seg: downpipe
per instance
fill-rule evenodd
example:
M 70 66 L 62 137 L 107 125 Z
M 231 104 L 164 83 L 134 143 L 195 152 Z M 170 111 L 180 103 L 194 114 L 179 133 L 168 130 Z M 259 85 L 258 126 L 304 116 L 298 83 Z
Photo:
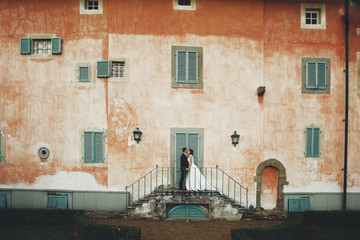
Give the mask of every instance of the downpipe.
M 345 0 L 345 53 L 346 57 L 345 62 L 345 112 L 345 131 L 344 152 L 344 165 L 343 169 L 344 175 L 343 199 L 343 204 L 342 208 L 344 212 L 345 211 L 347 207 L 347 178 L 348 150 L 348 126 L 349 104 L 349 0 Z

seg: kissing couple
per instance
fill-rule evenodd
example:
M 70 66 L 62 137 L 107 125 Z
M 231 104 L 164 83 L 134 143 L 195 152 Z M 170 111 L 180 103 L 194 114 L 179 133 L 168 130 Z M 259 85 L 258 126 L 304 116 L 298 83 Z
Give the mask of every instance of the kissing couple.
M 193 155 L 194 153 L 193 149 L 189 149 L 185 147 L 181 149 L 183 153 L 182 153 L 180 158 L 181 176 L 179 182 L 179 190 L 191 190 L 195 191 L 200 190 L 212 190 L 213 188 L 209 185 L 204 177 L 201 173 L 199 169 L 195 164 Z M 185 187 L 184 184 L 184 179 L 185 181 Z

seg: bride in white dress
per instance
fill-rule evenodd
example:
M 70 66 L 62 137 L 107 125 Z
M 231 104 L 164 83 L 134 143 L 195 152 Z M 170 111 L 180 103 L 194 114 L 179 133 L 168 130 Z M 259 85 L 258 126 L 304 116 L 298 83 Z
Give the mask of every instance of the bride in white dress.
M 188 190 L 194 190 L 192 191 L 201 190 L 214 190 L 214 188 L 208 184 L 206 180 L 202 174 L 201 173 L 198 167 L 194 164 L 193 151 L 194 150 L 190 149 L 190 153 L 188 158 L 189 164 L 189 169 L 187 174 L 185 183 L 187 191 Z

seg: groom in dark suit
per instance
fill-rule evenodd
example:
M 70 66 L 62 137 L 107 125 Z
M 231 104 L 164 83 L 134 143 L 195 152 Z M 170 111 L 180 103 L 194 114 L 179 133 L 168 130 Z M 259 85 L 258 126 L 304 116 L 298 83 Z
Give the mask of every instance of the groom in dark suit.
M 184 147 L 185 148 L 182 148 L 183 153 L 182 154 L 180 159 L 181 163 L 181 175 L 179 183 L 179 190 L 186 190 L 186 188 L 184 188 L 184 180 L 186 176 L 187 172 L 187 170 L 189 167 L 189 163 L 187 159 L 187 155 L 186 154 L 188 153 L 188 149 Z

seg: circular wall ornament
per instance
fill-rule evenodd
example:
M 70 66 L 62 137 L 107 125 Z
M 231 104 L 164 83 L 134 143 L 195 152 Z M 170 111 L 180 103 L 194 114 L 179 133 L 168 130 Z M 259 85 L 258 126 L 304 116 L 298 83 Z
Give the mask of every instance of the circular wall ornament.
M 49 149 L 45 147 L 41 147 L 38 151 L 38 154 L 40 158 L 45 159 L 49 157 L 50 153 Z

